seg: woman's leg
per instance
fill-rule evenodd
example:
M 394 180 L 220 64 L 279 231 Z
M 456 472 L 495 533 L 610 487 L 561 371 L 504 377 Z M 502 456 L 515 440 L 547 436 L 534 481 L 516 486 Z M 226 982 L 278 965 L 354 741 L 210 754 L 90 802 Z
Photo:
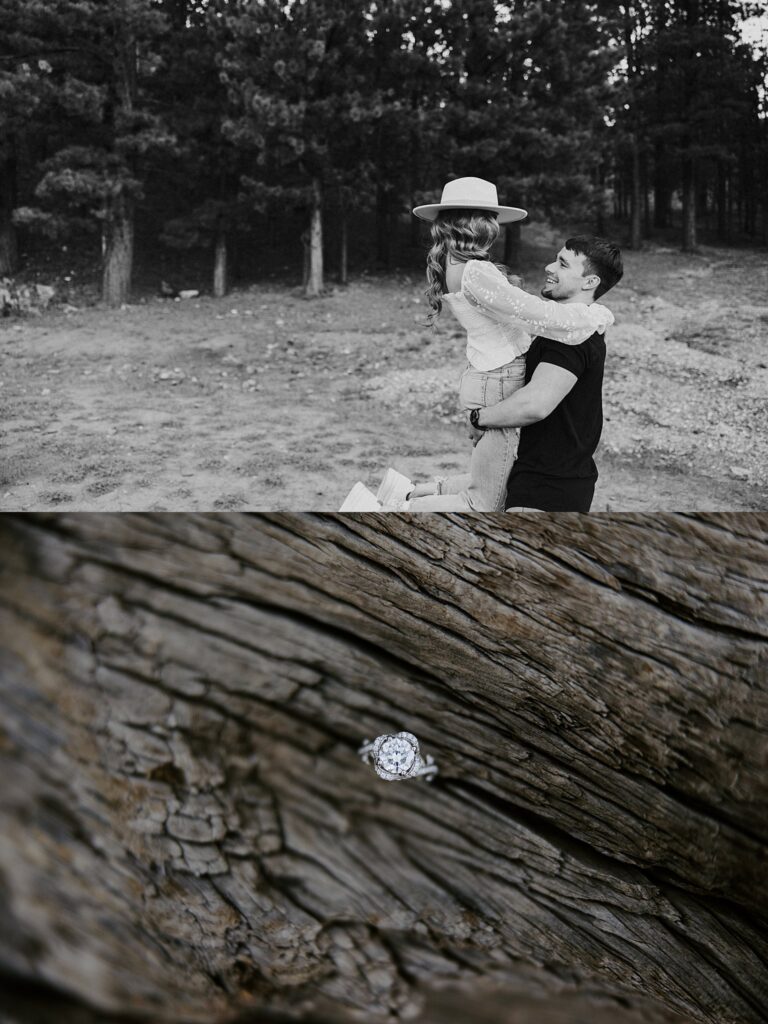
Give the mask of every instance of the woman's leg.
M 494 428 L 486 431 L 473 448 L 469 474 L 449 478 L 442 483 L 441 489 L 442 495 L 461 494 L 470 509 L 479 512 L 505 511 L 507 482 L 516 456 L 520 432 L 514 428 Z
M 507 480 L 516 455 L 519 432 L 513 428 L 505 429 L 489 429 L 477 443 L 473 450 L 470 473 L 450 477 L 440 482 L 440 493 L 410 499 L 407 511 L 418 512 L 460 512 L 464 511 L 485 512 L 505 511 Z
M 455 494 L 434 494 L 412 499 L 407 502 L 407 507 L 403 511 L 416 513 L 427 512 L 457 512 L 480 511 L 472 508 L 466 491 Z
M 409 496 L 411 503 L 422 498 L 435 496 L 439 497 L 445 494 L 455 495 L 467 489 L 471 481 L 471 475 L 466 473 L 450 477 L 435 477 L 431 480 L 417 484 Z M 475 369 L 468 363 L 460 378 L 459 391 L 459 400 L 464 407 L 470 408 L 484 404 L 485 388 L 485 376 Z M 422 508 L 421 510 L 429 511 L 436 510 L 431 508 Z M 468 503 L 465 508 L 469 507 Z
M 517 451 L 520 431 L 515 428 L 495 428 L 487 430 L 474 446 L 470 464 L 470 472 L 436 480 L 416 487 L 408 507 L 408 511 L 464 511 L 493 512 L 505 510 L 507 482 Z M 507 397 L 523 385 L 525 373 L 525 358 L 520 358 L 496 371 L 482 372 L 468 366 L 461 379 L 459 397 L 465 408 L 487 407 Z
M 452 511 L 496 512 L 505 510 L 506 504 L 507 480 L 516 456 L 519 433 L 515 428 L 488 429 L 473 448 L 470 473 L 459 475 L 440 481 L 440 493 L 410 499 L 407 511 L 415 512 Z

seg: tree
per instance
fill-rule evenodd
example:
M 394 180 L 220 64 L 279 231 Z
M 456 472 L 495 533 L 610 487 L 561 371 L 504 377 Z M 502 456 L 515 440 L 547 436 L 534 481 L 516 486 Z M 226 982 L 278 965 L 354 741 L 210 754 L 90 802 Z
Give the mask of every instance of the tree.
M 451 155 L 455 169 L 464 174 L 476 174 L 496 180 L 511 203 L 527 206 L 533 217 L 546 216 L 557 221 L 593 221 L 603 192 L 598 171 L 610 143 L 604 116 L 613 94 L 607 75 L 617 61 L 616 18 L 611 5 L 596 2 L 498 3 L 476 0 L 467 11 L 464 5 L 455 5 L 460 16 L 454 26 L 453 47 L 460 64 L 452 90 L 447 138 L 456 140 Z
M 735 191 L 739 197 L 753 194 L 752 176 L 741 160 L 742 140 L 748 136 L 752 143 L 760 131 L 759 84 L 765 76 L 765 55 L 757 56 L 739 40 L 739 23 L 756 10 L 755 5 L 734 0 L 645 0 L 624 6 L 627 53 L 628 102 L 620 112 L 617 137 L 630 139 L 630 186 L 633 243 L 639 239 L 641 205 L 649 183 L 640 179 L 640 152 L 654 177 L 655 226 L 666 227 L 670 222 L 670 200 L 675 189 L 679 191 L 682 207 L 682 248 L 695 250 L 699 222 L 703 220 L 710 199 L 717 211 L 717 235 L 724 241 L 729 235 L 728 194 Z M 748 217 L 752 230 L 756 230 L 756 204 Z
M 0 23 L 3 27 L 2 46 L 0 53 L 0 170 L 0 276 L 12 275 L 18 267 L 18 244 L 16 226 L 13 220 L 13 212 L 18 202 L 18 171 L 20 139 L 30 135 L 42 136 L 46 128 L 53 130 L 51 113 L 54 106 L 55 89 L 51 83 L 52 66 L 45 58 L 44 44 L 35 34 L 36 22 L 18 0 L 0 0 Z
M 156 67 L 154 46 L 165 25 L 162 10 L 150 0 L 123 0 L 107 5 L 91 0 L 57 0 L 53 4 L 37 1 L 24 5 L 22 14 L 50 66 L 51 80 L 58 84 L 59 123 L 54 153 L 42 163 L 35 193 L 37 204 L 16 210 L 16 220 L 55 236 L 74 229 L 100 229 L 102 249 L 102 297 L 109 305 L 119 305 L 129 298 L 133 258 L 135 204 L 143 195 L 142 180 L 148 158 L 158 150 L 173 146 L 174 138 L 146 101 L 147 83 L 151 81 Z
M 163 224 L 161 242 L 181 251 L 204 247 L 212 253 L 212 292 L 218 298 L 227 293 L 229 283 L 232 242 L 236 236 L 252 227 L 255 204 L 243 193 L 241 178 L 249 169 L 250 149 L 226 138 L 225 131 L 229 116 L 226 84 L 222 82 L 217 60 L 227 38 L 214 10 L 193 0 L 172 0 L 164 9 L 172 30 L 162 36 L 158 49 L 164 74 L 158 100 L 168 124 L 172 124 L 177 143 L 155 167 L 150 186 L 156 220 Z
M 439 1021 L 501 1021 L 482 1000 L 497 988 L 509 1002 L 539 1000 L 538 1022 L 573 1020 L 555 1011 L 566 994 L 590 1021 L 756 1024 L 764 1018 L 768 945 L 764 752 L 767 728 L 765 583 L 767 520 L 763 515 L 555 516 L 505 516 L 88 516 L 7 516 L 0 524 L 0 765 L 0 867 L 7 904 L 0 941 L 2 973 L 51 986 L 48 1019 L 67 1021 L 64 990 L 101 1009 L 173 1021 L 269 1020 L 268 1012 L 380 1021 L 415 1015 L 424 995 L 451 986 L 457 991 Z M 383 783 L 355 755 L 362 738 L 405 728 L 414 732 L 441 767 L 436 782 Z
M 349 136 L 358 137 L 365 101 L 366 68 L 360 52 L 365 45 L 367 2 L 346 3 L 342 0 L 298 1 L 287 6 L 278 0 L 267 0 L 259 4 L 243 4 L 231 12 L 226 2 L 215 7 L 214 17 L 220 18 L 229 37 L 222 58 L 222 68 L 235 112 L 225 128 L 229 137 L 258 151 L 259 176 L 251 175 L 251 188 L 263 184 L 263 193 L 272 203 L 299 200 L 309 213 L 305 240 L 309 251 L 309 266 L 304 292 L 309 296 L 319 295 L 324 286 L 323 261 L 323 212 L 327 187 L 338 183 L 339 152 L 349 154 Z M 353 173 L 360 159 L 345 171 Z

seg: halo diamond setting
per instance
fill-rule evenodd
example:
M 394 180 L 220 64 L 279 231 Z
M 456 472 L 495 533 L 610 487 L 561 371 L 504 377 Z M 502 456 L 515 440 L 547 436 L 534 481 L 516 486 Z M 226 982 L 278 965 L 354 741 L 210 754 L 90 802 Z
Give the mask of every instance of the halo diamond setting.
M 425 759 L 420 755 L 418 739 L 412 734 L 405 731 L 395 734 L 383 734 L 372 741 L 366 740 L 358 751 L 364 763 L 371 763 L 379 776 L 388 781 L 395 781 L 418 777 L 423 777 L 430 782 L 439 771 L 433 759 L 429 754 Z

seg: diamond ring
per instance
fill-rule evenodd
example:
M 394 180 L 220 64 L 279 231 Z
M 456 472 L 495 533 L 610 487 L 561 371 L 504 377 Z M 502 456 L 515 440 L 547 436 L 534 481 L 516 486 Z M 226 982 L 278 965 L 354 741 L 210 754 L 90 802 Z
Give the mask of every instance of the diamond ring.
M 406 732 L 395 734 L 385 734 L 378 737 L 373 741 L 365 740 L 358 753 L 365 764 L 372 762 L 375 770 L 380 777 L 389 781 L 393 781 L 417 777 L 423 777 L 430 782 L 438 772 L 438 768 L 430 754 L 424 760 L 419 751 L 419 742 L 413 734 Z

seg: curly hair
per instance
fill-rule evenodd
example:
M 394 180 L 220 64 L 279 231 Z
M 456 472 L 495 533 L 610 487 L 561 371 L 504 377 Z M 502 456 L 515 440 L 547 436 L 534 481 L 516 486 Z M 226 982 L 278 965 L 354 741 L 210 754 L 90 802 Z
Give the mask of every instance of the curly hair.
M 439 213 L 431 228 L 432 245 L 428 253 L 426 274 L 428 286 L 425 292 L 431 311 L 427 316 L 427 324 L 433 327 L 442 310 L 442 297 L 446 290 L 446 269 L 449 257 L 461 262 L 467 262 L 474 259 L 489 260 L 491 248 L 498 237 L 500 230 L 496 215 L 487 211 L 468 209 L 456 209 Z

